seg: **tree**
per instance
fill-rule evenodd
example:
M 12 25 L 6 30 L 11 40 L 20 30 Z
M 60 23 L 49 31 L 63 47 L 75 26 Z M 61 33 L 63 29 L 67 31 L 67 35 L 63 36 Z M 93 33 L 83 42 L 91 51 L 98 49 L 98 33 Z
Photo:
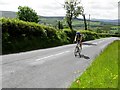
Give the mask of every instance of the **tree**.
M 39 21 L 39 17 L 36 12 L 32 9 L 26 6 L 23 7 L 21 6 L 18 7 L 17 17 L 21 20 L 30 22 L 34 22 L 38 23 Z
M 63 25 L 61 21 L 58 21 L 58 29 L 63 29 Z
M 85 14 L 82 14 L 84 20 L 85 30 L 87 30 L 87 25 L 86 21 Z
M 80 2 L 77 0 L 66 0 L 65 3 L 64 7 L 66 11 L 66 20 L 68 25 L 71 30 L 73 30 L 72 25 L 72 20 L 73 18 L 77 18 L 78 16 L 83 14 L 83 10 L 84 11 L 82 6 L 80 6 Z

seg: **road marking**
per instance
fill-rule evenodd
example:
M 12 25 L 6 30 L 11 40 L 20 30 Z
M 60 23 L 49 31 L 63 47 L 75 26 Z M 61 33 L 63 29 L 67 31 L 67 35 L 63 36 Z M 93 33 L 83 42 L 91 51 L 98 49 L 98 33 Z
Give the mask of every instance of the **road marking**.
M 51 58 L 54 57 L 54 58 L 60 55 L 71 52 L 69 51 L 66 51 L 62 52 L 55 54 L 44 57 L 36 59 L 35 62 L 30 63 L 33 65 L 42 64 L 50 59 L 47 58 Z
M 35 60 L 35 61 L 39 61 L 45 59 L 50 58 L 54 56 L 54 57 L 57 56 L 70 52 L 71 51 L 66 51 L 64 52 L 63 52 L 55 54 L 48 56 L 41 58 Z
M 36 59 L 35 61 L 30 64 L 34 65 L 38 64 L 42 64 L 50 59 L 47 58 L 53 58 L 51 57 L 55 58 L 56 57 L 64 54 L 65 55 L 67 53 L 72 52 L 73 54 L 74 49 L 74 47 L 71 52 L 71 50 L 62 52 L 55 54 L 47 56 L 40 58 Z M 83 46 L 83 49 L 87 47 L 91 47 L 89 46 Z
M 63 54 L 71 52 L 72 51 L 66 51 L 62 52 L 55 54 L 44 57 L 36 59 L 35 61 L 39 61 L 45 59 L 58 56 Z M 88 47 L 90 46 L 83 46 L 83 48 Z

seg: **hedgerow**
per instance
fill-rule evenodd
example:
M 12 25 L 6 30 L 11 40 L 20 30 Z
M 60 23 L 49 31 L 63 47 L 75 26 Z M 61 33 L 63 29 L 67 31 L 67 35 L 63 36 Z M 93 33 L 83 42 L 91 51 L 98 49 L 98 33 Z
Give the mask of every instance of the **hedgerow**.
M 83 41 L 84 41 L 92 40 L 97 39 L 101 37 L 95 32 L 92 32 L 87 30 L 79 30 L 77 31 L 81 33 L 85 36 L 83 36 Z
M 1 17 L 0 21 L 2 24 L 2 50 L 3 54 L 13 53 L 25 51 L 38 49 L 52 47 L 60 45 L 63 45 L 69 43 L 69 40 L 68 42 L 67 37 L 65 33 L 61 32 L 60 31 L 55 29 L 52 27 L 50 27 L 38 24 L 31 22 L 27 22 L 16 19 L 2 18 Z
M 58 30 L 52 27 L 39 24 L 32 22 L 26 22 L 18 19 L 0 18 L 0 28 L 2 28 L 2 54 L 5 54 L 14 53 L 26 51 L 39 49 L 44 48 L 54 47 L 56 46 L 68 44 L 73 43 L 74 38 L 76 31 L 72 31 L 68 29 Z M 92 40 L 102 37 L 108 37 L 113 35 L 105 34 L 97 34 L 97 33 L 85 30 L 77 30 L 84 34 L 83 41 Z

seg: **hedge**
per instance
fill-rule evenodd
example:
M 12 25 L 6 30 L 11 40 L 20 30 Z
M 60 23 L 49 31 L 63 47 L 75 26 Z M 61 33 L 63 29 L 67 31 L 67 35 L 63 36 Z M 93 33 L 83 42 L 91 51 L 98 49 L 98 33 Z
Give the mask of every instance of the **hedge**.
M 87 41 L 97 39 L 101 37 L 95 32 L 93 32 L 86 30 L 77 30 L 80 32 L 84 35 L 83 40 L 83 41 Z
M 84 34 L 84 39 L 83 37 L 84 40 L 83 41 L 93 40 L 96 39 L 108 37 L 120 37 L 120 35 L 119 34 L 115 34 L 103 33 L 98 33 L 86 30 L 77 30 L 80 32 L 83 34 Z
M 115 34 L 103 33 L 98 33 L 99 36 L 104 38 L 105 37 L 120 37 L 120 34 Z
M 73 42 L 76 32 L 75 30 L 73 31 L 72 31 L 69 29 L 65 29 L 63 30 L 66 34 L 67 35 L 67 39 L 68 39 L 70 43 L 74 43 Z
M 15 19 L 4 18 L 0 18 L 0 28 L 2 28 L 2 54 L 16 53 L 26 51 L 39 49 L 44 48 L 54 47 L 56 46 L 68 44 L 73 43 L 74 38 L 76 31 L 72 31 L 68 29 L 58 30 L 52 27 L 39 24 L 32 22 L 26 22 L 21 20 Z M 97 34 L 97 33 L 85 30 L 77 30 L 84 34 L 83 42 L 84 41 L 92 40 L 102 37 L 116 36 L 117 35 L 103 34 Z
M 70 42 L 67 39 L 67 37 L 65 33 L 55 29 L 52 27 L 50 27 L 38 24 L 31 22 L 27 22 L 16 19 L 2 18 L 0 18 L 0 22 L 2 23 L 2 53 L 4 54 L 15 53 L 25 51 L 38 49 L 52 47 L 60 45 L 68 44 Z

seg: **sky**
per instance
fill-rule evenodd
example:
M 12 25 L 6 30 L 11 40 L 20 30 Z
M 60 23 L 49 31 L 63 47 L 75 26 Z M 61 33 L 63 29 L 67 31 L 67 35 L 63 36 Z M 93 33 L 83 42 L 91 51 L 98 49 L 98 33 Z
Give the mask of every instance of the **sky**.
M 18 10 L 18 6 L 28 6 L 36 11 L 38 15 L 45 16 L 65 16 L 66 12 L 64 8 L 63 7 L 65 0 L 0 0 L 0 11 L 13 11 L 17 12 Z M 87 20 L 89 18 L 89 14 L 91 19 L 118 19 L 118 4 L 119 0 L 81 0 L 81 4 L 84 8 L 84 12 L 86 16 Z M 82 16 L 79 16 L 79 18 L 82 18 Z

